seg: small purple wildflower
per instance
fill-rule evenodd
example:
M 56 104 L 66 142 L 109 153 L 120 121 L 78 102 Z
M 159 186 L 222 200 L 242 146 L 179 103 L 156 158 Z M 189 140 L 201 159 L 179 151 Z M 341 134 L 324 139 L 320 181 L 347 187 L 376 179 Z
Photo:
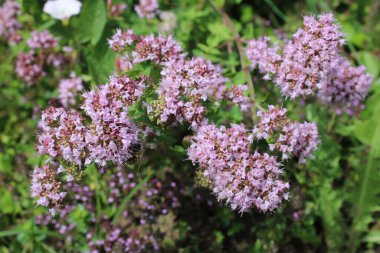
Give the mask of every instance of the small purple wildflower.
M 62 79 L 59 84 L 59 97 L 63 106 L 66 107 L 74 105 L 76 101 L 75 98 L 78 93 L 78 92 L 83 90 L 82 80 L 80 77 L 76 77 L 75 73 L 73 72 L 70 74 L 70 78 L 66 79 Z
M 156 12 L 159 6 L 157 0 L 139 0 L 139 4 L 134 7 L 137 14 L 142 18 L 146 18 L 151 19 L 155 17 L 156 16 Z

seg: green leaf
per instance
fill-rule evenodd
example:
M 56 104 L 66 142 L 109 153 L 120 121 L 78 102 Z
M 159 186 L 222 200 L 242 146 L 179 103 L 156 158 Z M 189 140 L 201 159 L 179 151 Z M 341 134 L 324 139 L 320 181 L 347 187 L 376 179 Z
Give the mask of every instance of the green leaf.
M 215 4 L 219 7 L 223 7 L 225 3 L 225 0 L 215 0 Z
M 4 214 L 9 214 L 13 213 L 15 214 L 19 212 L 20 210 L 20 203 L 15 201 L 14 200 L 11 193 L 9 191 L 5 190 L 1 192 L 0 199 L 1 206 L 0 209 Z
M 2 231 L 0 231 L 0 238 L 3 237 L 13 236 L 17 235 L 23 231 L 18 228 L 15 229 Z
M 79 27 L 79 35 L 83 43 L 84 42 L 91 41 L 91 45 L 96 45 L 100 39 L 102 35 L 104 29 L 107 22 L 107 12 L 106 5 L 104 0 L 87 0 L 84 4 L 83 9 L 80 16 Z
M 380 117 L 378 117 L 378 112 L 380 109 L 380 92 L 377 92 L 370 97 L 367 102 L 366 107 L 367 107 L 365 111 L 363 111 L 362 116 L 364 116 L 364 119 L 360 121 L 358 120 L 355 122 L 353 132 L 356 137 L 362 142 L 367 145 L 371 145 L 373 155 L 380 156 L 380 135 L 378 135 L 378 131 L 377 127 L 380 126 Z
M 380 179 L 378 167 L 378 159 L 380 156 L 380 120 L 376 112 L 374 116 L 367 121 L 356 124 L 358 124 L 355 131 L 358 138 L 365 143 L 370 145 L 370 149 L 369 154 L 366 160 L 366 165 L 363 169 L 362 165 L 358 168 L 359 172 L 359 179 L 357 183 L 359 189 L 353 195 L 351 200 L 354 207 L 352 215 L 353 220 L 351 226 L 348 244 L 348 248 L 352 253 L 356 251 L 360 241 L 359 236 L 362 232 L 366 232 L 368 225 L 372 220 L 371 215 L 374 208 L 378 202 L 378 196 L 380 193 L 380 189 L 378 186 L 380 183 Z
M 342 215 L 340 211 L 343 201 L 343 197 L 339 196 L 339 192 L 334 190 L 331 185 L 331 182 L 326 181 L 320 189 L 318 203 L 320 210 L 321 216 L 323 223 L 325 234 L 325 239 L 330 253 L 331 252 L 341 252 L 344 241 L 344 232 L 343 228 L 344 223 Z
M 364 240 L 367 242 L 372 243 L 380 244 L 380 231 L 371 231 L 365 238 Z
M 361 55 L 361 62 L 366 66 L 369 73 L 375 77 L 377 77 L 380 71 L 380 61 L 373 53 L 369 52 L 362 52 Z

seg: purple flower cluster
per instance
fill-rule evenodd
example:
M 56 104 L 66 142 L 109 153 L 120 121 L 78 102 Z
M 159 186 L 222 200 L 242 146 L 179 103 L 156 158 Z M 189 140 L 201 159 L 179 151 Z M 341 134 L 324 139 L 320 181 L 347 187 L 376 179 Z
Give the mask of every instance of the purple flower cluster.
M 166 233 L 159 227 L 167 224 L 161 224 L 162 220 L 179 207 L 179 202 L 178 198 L 181 191 L 178 185 L 174 180 L 164 181 L 160 178 L 154 177 L 135 193 L 116 224 L 112 223 L 112 216 L 106 215 L 107 211 L 97 220 L 96 201 L 94 193 L 88 185 L 79 185 L 72 183 L 67 184 L 62 188 L 67 189 L 68 193 L 71 197 L 63 209 L 58 212 L 56 218 L 54 219 L 48 215 L 37 216 L 36 223 L 42 226 L 52 226 L 60 233 L 65 236 L 66 242 L 78 243 L 78 233 L 84 233 L 81 231 L 76 231 L 76 224 L 69 219 L 69 215 L 73 212 L 81 205 L 87 210 L 89 218 L 82 221 L 86 223 L 88 229 L 86 236 L 88 243 L 89 252 L 157 252 L 160 248 L 160 242 Z M 131 190 L 135 188 L 141 178 L 135 173 L 124 167 L 119 167 L 114 171 L 108 171 L 111 173 L 102 175 L 102 181 L 105 181 L 105 193 L 108 198 L 108 201 L 118 207 Z M 65 241 L 54 240 L 56 248 L 65 248 Z M 100 229 L 103 232 L 99 235 L 96 229 Z
M 182 48 L 178 42 L 174 40 L 172 36 L 168 36 L 168 37 L 160 35 L 156 37 L 152 35 L 141 37 L 139 42 L 137 43 L 135 48 L 136 56 L 139 62 L 148 60 L 159 64 L 171 61 L 175 61 L 181 59 L 185 55 L 181 54 L 182 52 Z
M 129 49 L 132 50 L 131 46 L 134 46 L 134 50 L 130 52 L 126 55 L 124 55 L 124 61 L 128 61 L 131 63 L 131 67 L 136 64 L 143 61 L 151 61 L 158 64 L 163 64 L 169 61 L 175 61 L 184 57 L 184 55 L 182 52 L 182 48 L 178 42 L 174 40 L 171 36 L 167 37 L 159 35 L 157 37 L 153 35 L 145 36 L 138 36 L 131 30 L 123 32 L 118 28 L 116 32 L 108 41 L 110 48 L 119 53 L 123 52 Z
M 269 146 L 271 151 L 277 150 L 282 152 L 282 160 L 288 159 L 291 156 L 298 157 L 300 163 L 305 163 L 307 158 L 313 158 L 312 152 L 316 149 L 319 142 L 318 130 L 315 123 L 305 123 L 291 122 L 286 116 L 286 109 L 270 105 L 267 112 L 259 111 L 257 114 L 259 121 L 257 125 L 252 131 L 256 139 L 265 139 L 269 142 Z M 275 143 L 271 143 L 273 137 L 275 139 Z
M 50 226 L 59 233 L 65 236 L 65 241 L 71 241 L 75 239 L 74 237 L 75 235 L 73 232 L 77 226 L 77 224 L 73 222 L 68 222 L 70 214 L 75 210 L 78 205 L 83 205 L 85 209 L 95 216 L 94 192 L 90 188 L 88 185 L 80 185 L 70 182 L 62 186 L 63 190 L 71 195 L 71 202 L 68 201 L 66 196 L 66 202 L 62 209 L 58 209 L 54 217 L 50 215 L 43 214 L 36 216 L 36 223 L 40 226 Z M 58 247 L 65 247 L 64 242 L 56 241 Z
M 130 215 L 137 215 L 139 216 L 137 220 L 139 225 L 143 225 L 153 223 L 155 222 L 157 217 L 161 215 L 166 215 L 168 211 L 179 207 L 180 203 L 177 195 L 181 192 L 177 183 L 173 180 L 163 181 L 159 178 L 155 177 L 145 184 L 137 194 L 138 198 L 134 199 L 137 205 L 132 208 L 128 208 L 130 212 L 125 214 L 125 219 Z M 117 205 L 118 207 L 125 197 L 125 193 L 131 191 L 138 183 L 139 177 L 131 171 L 121 167 L 117 167 L 115 172 L 110 177 L 109 182 L 110 192 L 108 196 L 108 203 Z
M 47 74 L 46 73 L 43 68 L 43 62 L 40 58 L 35 56 L 34 52 L 30 51 L 31 52 L 24 53 L 20 53 L 18 56 L 15 67 L 15 70 L 18 77 L 23 80 L 29 85 L 35 84 L 39 82 L 41 78 L 45 76 Z
M 159 252 L 160 247 L 159 243 L 155 238 L 155 237 L 148 232 L 142 233 L 137 230 L 130 230 L 128 234 L 123 233 L 122 228 L 115 226 L 110 225 L 110 229 L 107 234 L 107 238 L 94 241 L 91 240 L 89 241 L 90 253 L 96 253 L 103 252 L 102 249 L 106 252 L 118 252 L 114 250 L 122 249 L 121 253 L 122 252 L 132 252 L 136 253 Z M 88 240 L 94 235 L 88 233 Z
M 21 6 L 16 1 L 10 0 L 6 0 L 4 4 L 0 7 L 0 37 L 1 37 L 5 40 L 9 41 L 10 45 L 18 44 L 22 39 L 21 35 L 18 34 L 18 30 L 21 28 L 21 24 L 17 19 L 17 18 L 21 13 Z
M 365 107 L 360 103 L 366 96 L 372 84 L 372 76 L 366 73 L 366 69 L 364 66 L 354 67 L 346 60 L 342 59 L 342 62 L 334 68 L 332 68 L 324 75 L 322 85 L 318 92 L 318 97 L 323 103 L 335 106 L 337 114 L 346 113 L 350 115 L 354 115 Z
M 112 4 L 111 9 L 111 15 L 114 17 L 120 16 L 127 8 L 127 4 Z
M 89 164 L 93 162 L 101 166 L 105 166 L 108 160 L 116 164 L 123 164 L 133 157 L 133 151 L 139 147 L 138 130 L 128 117 L 128 106 L 140 96 L 144 87 L 143 81 L 133 81 L 126 77 L 111 78 L 110 82 L 102 86 L 96 91 L 91 91 L 84 94 L 85 101 L 82 107 L 91 120 L 91 122 L 87 128 L 83 123 L 83 118 L 78 112 L 69 112 L 63 108 L 57 108 L 51 107 L 43 112 L 40 126 L 43 132 L 39 135 L 39 142 L 38 149 L 41 154 L 46 154 L 53 158 L 63 158 L 64 160 L 81 168 L 85 165 Z
M 248 45 L 246 50 L 246 54 L 251 63 L 251 69 L 255 69 L 257 65 L 260 73 L 265 74 L 264 79 L 267 80 L 271 79 L 270 75 L 274 75 L 277 71 L 280 64 L 283 58 L 278 54 L 279 49 L 278 45 L 271 46 L 271 42 L 269 37 L 260 37 L 259 39 L 253 40 L 248 41 Z
M 76 102 L 75 97 L 77 96 L 78 92 L 83 90 L 82 80 L 80 77 L 76 77 L 75 73 L 73 71 L 70 75 L 70 78 L 66 79 L 62 79 L 59 84 L 59 97 L 61 102 L 64 107 L 74 106 Z
M 174 181 L 165 182 L 158 178 L 153 178 L 140 189 L 130 201 L 131 203 L 123 213 L 117 225 L 111 225 L 106 231 L 107 235 L 103 239 L 90 241 L 91 252 L 98 252 L 102 250 L 106 252 L 113 252 L 117 249 L 121 249 L 124 252 L 157 252 L 160 248 L 160 238 L 162 238 L 162 232 L 157 231 L 157 226 L 159 226 L 159 220 L 170 212 L 179 207 L 178 193 L 180 194 L 177 183 Z M 139 177 L 131 171 L 124 168 L 118 167 L 116 172 L 112 174 L 109 180 L 110 192 L 108 198 L 109 202 L 119 206 L 125 197 L 125 195 L 137 185 Z M 89 233 L 88 238 L 93 237 Z M 107 224 L 107 220 L 103 221 Z
M 336 24 L 332 14 L 325 14 L 317 17 L 308 16 L 304 18 L 304 26 L 297 31 L 289 42 L 284 45 L 281 56 L 277 54 L 278 46 L 270 47 L 268 38 L 262 38 L 249 42 L 249 46 L 247 50 L 247 56 L 252 62 L 252 66 L 259 65 L 259 70 L 266 74 L 267 79 L 272 72 L 274 80 L 279 86 L 284 95 L 293 99 L 298 96 L 303 96 L 312 94 L 320 85 L 321 81 L 321 74 L 332 65 L 337 63 L 336 61 L 339 57 L 340 48 L 344 43 L 343 35 Z
M 96 91 L 91 91 L 84 94 L 85 100 L 82 107 L 87 115 L 91 118 L 92 122 L 89 132 L 86 139 L 88 147 L 90 151 L 88 159 L 102 166 L 106 164 L 107 161 L 111 161 L 116 164 L 122 164 L 133 158 L 133 151 L 139 147 L 138 134 L 138 129 L 130 119 L 128 115 L 128 106 L 132 103 L 137 100 L 145 86 L 142 80 L 134 81 L 126 77 L 111 78 L 110 82 L 102 86 Z
M 293 35 L 291 40 L 285 42 L 279 55 L 280 48 L 276 45 L 272 46 L 269 37 L 263 37 L 249 41 L 246 53 L 252 64 L 251 67 L 254 68 L 258 65 L 259 71 L 265 75 L 264 79 L 273 79 L 278 85 L 285 96 L 293 99 L 299 96 L 304 96 L 316 93 L 318 97 L 324 104 L 328 104 L 334 106 L 338 114 L 345 112 L 346 113 L 352 115 L 364 108 L 359 104 L 366 96 L 371 85 L 372 80 L 371 76 L 365 73 L 365 67 L 362 66 L 358 67 L 351 66 L 348 60 L 344 59 L 341 55 L 341 48 L 344 43 L 343 35 L 339 30 L 339 26 L 335 24 L 334 18 L 332 14 L 326 14 L 316 17 L 308 16 L 304 18 L 304 25 Z
M 315 123 L 300 123 L 296 122 L 287 124 L 283 127 L 280 135 L 277 140 L 275 144 L 270 144 L 270 148 L 272 151 L 276 149 L 282 152 L 282 159 L 286 159 L 291 156 L 298 157 L 299 159 L 299 163 L 305 163 L 307 158 L 313 158 L 312 152 L 316 149 L 319 143 L 318 129 Z
M 67 193 L 67 192 L 63 191 L 62 184 L 59 180 L 57 169 L 50 164 L 46 164 L 41 167 L 36 167 L 33 172 L 32 177 L 31 193 L 32 197 L 37 197 L 37 205 L 45 206 L 50 208 L 50 212 L 54 214 L 57 208 L 59 208 L 63 205 L 63 201 Z
M 161 73 L 162 79 L 159 85 L 158 94 L 160 98 L 159 103 L 152 104 L 153 113 L 159 113 L 160 121 L 165 123 L 189 121 L 194 125 L 198 124 L 202 121 L 206 108 L 201 104 L 213 95 L 221 98 L 225 85 L 226 79 L 222 76 L 220 68 L 201 58 L 193 58 L 189 60 L 182 60 L 174 62 L 168 62 L 163 69 Z
M 202 58 L 197 58 L 185 59 L 186 54 L 182 52 L 182 48 L 171 36 L 167 37 L 161 36 L 137 36 L 131 30 L 124 32 L 118 29 L 116 33 L 109 41 L 110 47 L 117 52 L 122 53 L 128 50 L 118 61 L 118 69 L 122 71 L 131 68 L 139 62 L 148 61 L 158 64 L 161 69 L 161 80 L 157 89 L 158 99 L 145 104 L 147 107 L 149 116 L 153 119 L 157 119 L 161 123 L 169 124 L 181 123 L 185 121 L 190 123 L 194 128 L 203 121 L 206 110 L 205 105 L 206 101 L 227 99 L 240 106 L 242 110 L 247 110 L 250 105 L 249 98 L 244 96 L 244 91 L 248 90 L 246 85 L 232 85 L 231 89 L 226 89 L 226 82 L 229 80 L 223 76 L 221 68 Z
M 248 86 L 246 85 L 238 85 L 232 84 L 232 85 L 231 89 L 225 89 L 223 96 L 226 99 L 232 101 L 233 104 L 239 105 L 240 109 L 243 111 L 248 111 L 251 106 L 251 103 L 249 97 L 245 96 L 244 93 L 244 92 L 248 90 Z M 219 91 L 221 90 L 220 88 Z
M 146 18 L 151 19 L 155 17 L 156 16 L 156 12 L 159 6 L 157 0 L 139 0 L 139 4 L 134 7 L 137 14 L 142 18 Z
M 260 119 L 256 127 L 254 127 L 253 132 L 256 138 L 259 139 L 266 139 L 272 135 L 276 131 L 280 130 L 288 121 L 288 120 L 286 116 L 287 109 L 285 108 L 281 108 L 277 106 L 269 105 L 268 107 L 268 111 L 264 112 L 263 111 L 259 111 L 258 110 L 257 115 Z
M 138 40 L 139 37 L 131 30 L 127 30 L 126 32 L 121 31 L 121 29 L 117 29 L 115 34 L 108 40 L 108 45 L 109 43 L 110 48 L 117 52 L 122 52 L 127 49 L 126 48 L 127 46 L 131 46 L 134 42 Z
M 40 32 L 34 31 L 31 34 L 31 36 L 27 41 L 28 46 L 32 49 L 38 49 L 45 50 L 54 48 L 58 46 L 58 40 L 54 37 L 47 31 Z
M 57 158 L 61 158 L 70 163 L 82 167 L 84 162 L 89 163 L 88 157 L 88 144 L 86 140 L 89 134 L 87 129 L 83 124 L 83 118 L 78 112 L 69 112 L 63 108 L 58 108 L 50 107 L 42 113 L 42 118 L 40 122 L 41 133 L 38 137 L 38 144 L 37 148 L 40 154 L 45 154 L 54 159 Z
M 232 125 L 230 129 L 223 126 L 219 128 L 213 125 L 203 125 L 198 130 L 188 151 L 189 158 L 194 164 L 198 163 L 204 174 L 211 181 L 213 190 L 219 200 L 225 200 L 234 209 L 244 212 L 253 206 L 263 212 L 275 210 L 281 204 L 283 200 L 288 198 L 288 194 L 289 184 L 279 179 L 282 173 L 282 171 L 276 157 L 256 152 L 253 154 L 250 153 L 250 147 L 253 139 L 253 135 L 249 134 L 243 125 Z
M 69 63 L 69 58 L 63 53 L 58 51 L 58 39 L 54 37 L 47 31 L 40 32 L 32 31 L 30 40 L 28 39 L 27 43 L 30 49 L 27 53 L 19 53 L 16 63 L 15 70 L 18 77 L 29 85 L 37 84 L 46 74 L 45 70 L 51 66 L 55 68 L 61 68 Z

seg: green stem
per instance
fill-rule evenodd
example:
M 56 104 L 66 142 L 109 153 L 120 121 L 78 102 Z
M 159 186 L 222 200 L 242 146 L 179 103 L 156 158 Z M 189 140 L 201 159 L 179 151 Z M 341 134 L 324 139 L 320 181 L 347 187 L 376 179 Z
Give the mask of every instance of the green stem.
M 153 174 L 154 173 L 150 173 L 137 185 L 133 188 L 122 202 L 118 208 L 112 222 L 114 226 L 115 225 L 119 222 L 119 220 L 122 216 L 122 214 L 131 198 L 137 193 L 137 191 L 141 189 L 146 182 L 150 179 Z
M 264 0 L 267 5 L 272 9 L 275 14 L 285 21 L 289 18 L 274 4 L 272 0 Z
M 336 112 L 334 111 L 331 119 L 328 125 L 327 132 L 330 133 L 331 133 L 331 131 L 334 125 L 335 125 L 336 117 Z
M 248 61 L 244 52 L 244 48 L 242 43 L 242 39 L 239 34 L 232 21 L 225 11 L 221 8 L 212 0 L 209 1 L 214 8 L 221 16 L 222 17 L 225 24 L 230 30 L 233 33 L 234 37 L 234 41 L 238 50 L 238 52 L 242 69 L 243 72 L 247 80 L 249 93 L 252 101 L 251 111 L 253 123 L 254 122 L 256 121 L 256 106 L 261 108 L 256 101 L 255 96 L 255 92 L 252 78 L 249 71 L 249 66 L 245 63 L 248 62 Z

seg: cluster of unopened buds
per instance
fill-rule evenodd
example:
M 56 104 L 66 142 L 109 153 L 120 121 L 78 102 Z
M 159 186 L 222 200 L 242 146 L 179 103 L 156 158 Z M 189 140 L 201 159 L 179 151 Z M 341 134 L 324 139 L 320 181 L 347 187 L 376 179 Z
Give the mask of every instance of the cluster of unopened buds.
M 264 79 L 268 80 L 272 79 L 277 84 L 284 96 L 294 99 L 297 97 L 304 97 L 315 93 L 323 103 L 335 107 L 338 114 L 343 112 L 353 115 L 363 107 L 360 103 L 366 96 L 371 85 L 372 77 L 365 72 L 365 67 L 361 66 L 357 67 L 351 66 L 348 60 L 342 56 L 342 47 L 345 42 L 343 34 L 339 29 L 332 14 L 325 14 L 317 17 L 307 16 L 304 18 L 303 27 L 298 29 L 289 41 L 284 41 L 281 46 L 277 43 L 271 42 L 270 37 L 261 37 L 257 39 L 249 41 L 246 53 L 252 64 L 252 69 L 258 67 L 259 72 L 264 73 Z
M 49 67 L 53 67 L 55 69 L 61 69 L 70 62 L 69 52 L 70 53 L 72 48 L 64 47 L 61 52 L 58 47 L 58 39 L 53 36 L 47 31 L 37 32 L 38 31 L 33 31 L 30 38 L 27 40 L 27 44 L 29 47 L 29 51 L 25 53 L 20 53 L 18 56 L 15 67 L 15 70 L 18 77 L 29 85 L 33 85 L 38 83 L 46 74 Z

